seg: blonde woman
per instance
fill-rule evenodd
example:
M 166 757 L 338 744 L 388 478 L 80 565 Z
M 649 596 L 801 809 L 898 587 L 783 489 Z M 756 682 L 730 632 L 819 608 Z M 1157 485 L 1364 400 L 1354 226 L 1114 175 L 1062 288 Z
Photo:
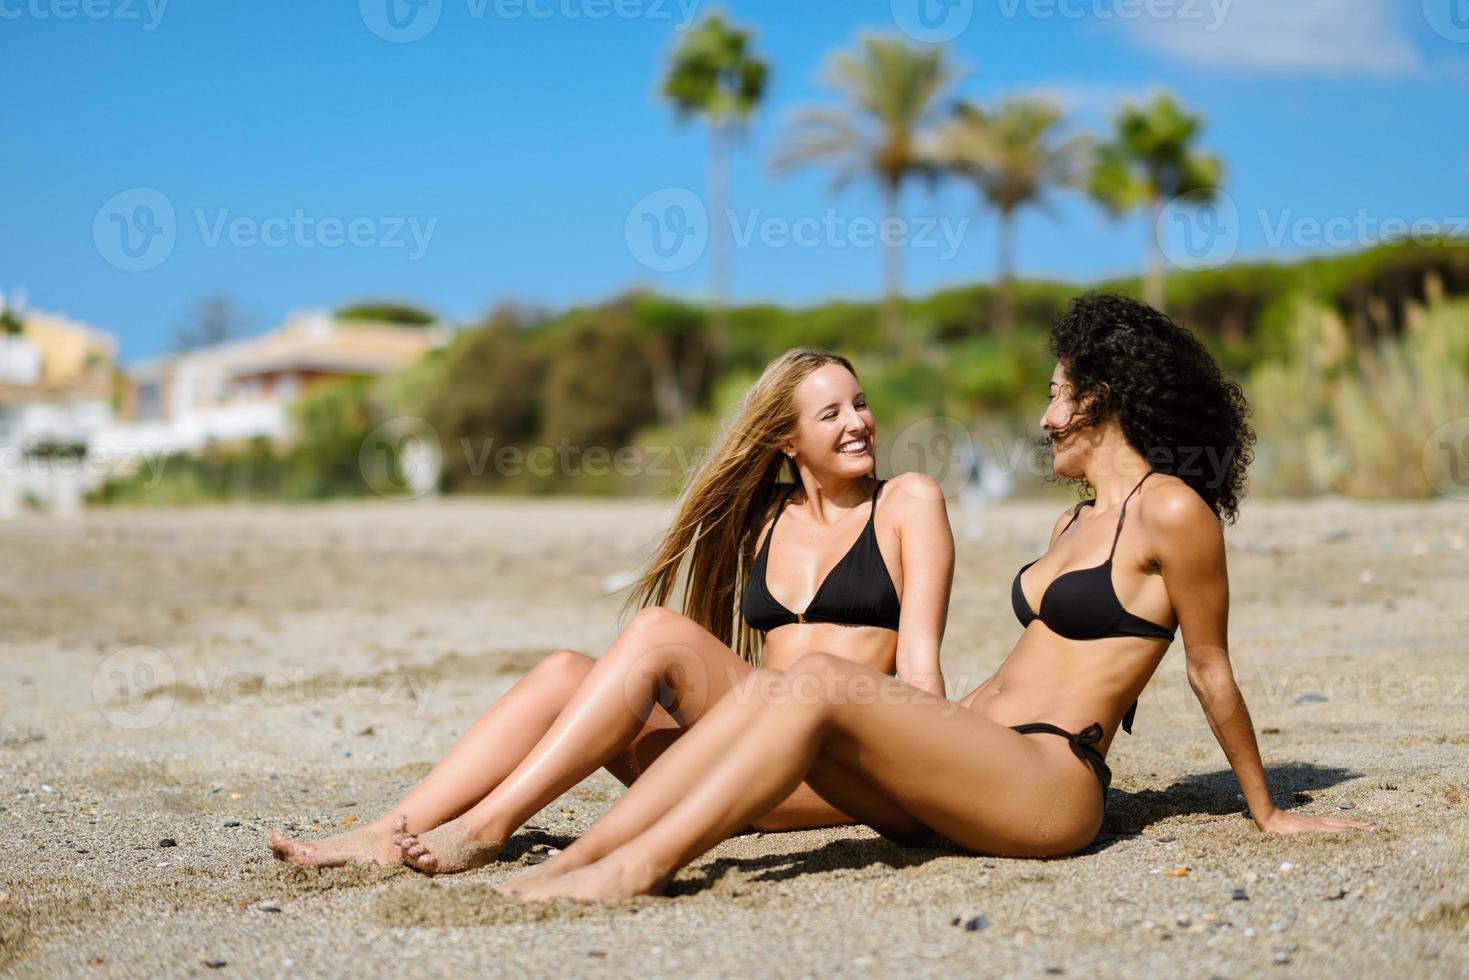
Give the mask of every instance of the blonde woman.
M 531 816 L 602 766 L 629 786 L 664 750 L 761 665 L 778 672 L 814 651 L 839 650 L 846 661 L 943 697 L 939 659 L 953 570 L 953 544 L 943 496 L 934 481 L 918 473 L 879 482 L 874 475 L 876 423 L 852 364 L 836 354 L 796 348 L 768 365 L 687 487 L 670 528 L 629 600 L 642 608 L 599 660 L 566 650 L 552 653 L 485 712 L 409 795 L 364 828 L 316 842 L 297 841 L 275 831 L 268 845 L 279 859 L 316 866 L 401 861 L 426 873 L 456 873 L 494 861 L 509 836 Z M 766 831 L 850 823 L 849 817 L 800 784 L 751 821 Z M 663 607 L 681 584 L 685 595 L 682 614 Z

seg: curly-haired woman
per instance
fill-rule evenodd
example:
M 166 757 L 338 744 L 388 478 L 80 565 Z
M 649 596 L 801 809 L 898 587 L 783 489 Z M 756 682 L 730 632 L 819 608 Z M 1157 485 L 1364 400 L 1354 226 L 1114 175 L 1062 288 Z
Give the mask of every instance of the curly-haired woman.
M 1100 830 L 1110 773 L 1103 757 L 1119 725 L 1128 726 L 1136 701 L 1181 627 L 1189 680 L 1239 782 L 1251 816 L 1261 830 L 1281 833 L 1372 829 L 1370 824 L 1280 810 L 1270 796 L 1250 719 L 1233 676 L 1227 653 L 1228 585 L 1221 523 L 1235 519 L 1253 439 L 1242 394 L 1189 332 L 1148 306 L 1113 295 L 1077 299 L 1052 328 L 1051 349 L 1057 360 L 1041 425 L 1049 437 L 1056 475 L 1089 485 L 1094 495 L 1060 515 L 1045 554 L 1019 571 L 1011 586 L 1012 604 L 1025 632 L 995 674 L 956 704 L 837 656 L 812 652 L 780 675 L 755 675 L 658 761 L 586 835 L 557 857 L 501 887 L 523 897 L 615 898 L 660 891 L 678 869 L 749 822 L 803 780 L 833 806 L 900 841 L 936 832 L 970 851 L 1011 856 L 1054 856 L 1085 848 Z

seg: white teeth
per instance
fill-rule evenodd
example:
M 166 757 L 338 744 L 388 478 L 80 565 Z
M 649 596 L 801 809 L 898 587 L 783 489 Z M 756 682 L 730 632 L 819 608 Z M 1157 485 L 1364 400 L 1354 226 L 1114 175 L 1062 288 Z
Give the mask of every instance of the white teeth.
M 846 454 L 850 454 L 865 451 L 867 447 L 867 441 L 865 439 L 845 444 L 839 447 L 838 452 Z

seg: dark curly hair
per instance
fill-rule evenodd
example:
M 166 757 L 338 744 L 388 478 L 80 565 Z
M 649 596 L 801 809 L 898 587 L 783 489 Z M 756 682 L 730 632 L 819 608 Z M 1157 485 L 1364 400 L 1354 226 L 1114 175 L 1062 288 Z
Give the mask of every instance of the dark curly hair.
M 1067 431 L 1087 428 L 1115 415 L 1128 442 L 1143 455 L 1153 470 L 1175 476 L 1192 486 L 1225 523 L 1233 523 L 1245 490 L 1246 470 L 1253 457 L 1254 431 L 1247 421 L 1250 412 L 1240 385 L 1225 378 L 1213 356 L 1186 328 L 1149 306 L 1121 295 L 1087 294 L 1076 298 L 1051 326 L 1049 348 L 1067 372 L 1078 414 Z

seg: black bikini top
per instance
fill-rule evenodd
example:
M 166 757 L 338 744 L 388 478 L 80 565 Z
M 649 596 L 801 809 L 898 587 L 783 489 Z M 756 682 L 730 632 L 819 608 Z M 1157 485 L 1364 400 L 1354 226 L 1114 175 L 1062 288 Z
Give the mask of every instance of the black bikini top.
M 851 548 L 826 576 L 803 612 L 794 614 L 771 595 L 765 580 L 771 539 L 786 500 L 782 500 L 762 545 L 752 565 L 742 598 L 741 611 L 750 628 L 764 632 L 793 623 L 832 623 L 851 626 L 872 626 L 897 631 L 899 627 L 900 600 L 878 546 L 875 530 L 875 512 L 878 495 L 885 481 L 879 481 L 873 492 L 871 511 L 865 527 Z
M 1125 518 L 1127 503 L 1152 473 L 1148 472 L 1123 502 L 1111 551 L 1105 562 L 1097 566 L 1063 573 L 1053 580 L 1042 595 L 1038 613 L 1031 610 L 1022 587 L 1022 576 L 1035 562 L 1025 565 L 1017 574 L 1012 585 L 1012 606 L 1022 626 L 1027 627 L 1037 619 L 1058 635 L 1074 640 L 1093 640 L 1116 637 L 1137 637 L 1172 641 L 1175 631 L 1132 614 L 1123 607 L 1112 584 L 1111 567 Z M 1083 505 L 1095 504 L 1095 500 L 1086 500 L 1076 507 L 1071 520 L 1062 531 L 1063 535 L 1075 523 Z M 1137 705 L 1133 703 L 1123 721 L 1123 727 L 1129 734 Z

